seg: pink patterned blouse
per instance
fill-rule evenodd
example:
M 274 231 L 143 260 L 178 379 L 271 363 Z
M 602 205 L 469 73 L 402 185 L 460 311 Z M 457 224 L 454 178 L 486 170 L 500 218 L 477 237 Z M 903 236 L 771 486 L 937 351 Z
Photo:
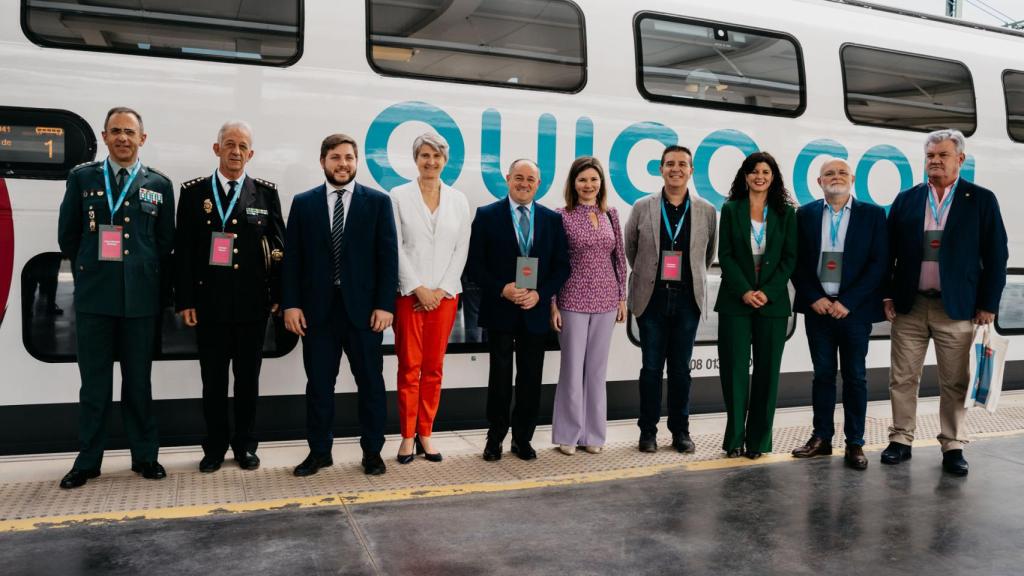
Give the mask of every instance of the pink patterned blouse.
M 619 302 L 626 299 L 626 266 L 621 229 L 617 212 L 613 207 L 603 214 L 596 206 L 579 205 L 571 211 L 558 208 L 569 243 L 570 276 L 556 297 L 556 303 L 559 309 L 583 313 L 605 313 L 616 309 Z M 589 217 L 590 212 L 597 214 L 598 228 L 594 228 Z

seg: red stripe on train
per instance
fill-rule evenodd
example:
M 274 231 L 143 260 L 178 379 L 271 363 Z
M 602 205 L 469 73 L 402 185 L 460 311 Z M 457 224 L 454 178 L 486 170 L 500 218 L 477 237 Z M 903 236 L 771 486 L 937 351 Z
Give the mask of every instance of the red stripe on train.
M 2 323 L 7 307 L 12 280 L 14 253 L 14 235 L 12 209 L 7 187 L 4 179 L 0 178 L 0 323 Z

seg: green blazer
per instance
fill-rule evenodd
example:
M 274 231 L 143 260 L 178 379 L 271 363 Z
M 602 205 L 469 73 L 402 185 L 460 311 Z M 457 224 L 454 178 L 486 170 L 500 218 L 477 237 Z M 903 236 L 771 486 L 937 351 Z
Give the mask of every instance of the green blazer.
M 147 166 L 141 167 L 122 205 L 115 215 L 113 224 L 123 226 L 122 246 L 124 253 L 122 262 L 102 261 L 98 259 L 98 227 L 111 224 L 102 168 L 106 160 L 79 165 L 70 172 L 59 214 L 58 240 L 61 251 L 71 261 L 75 287 L 74 301 L 77 312 L 125 317 L 141 317 L 157 315 L 160 311 L 162 262 L 168 260 L 173 250 L 174 234 L 174 193 L 170 180 L 161 173 Z M 114 201 L 121 191 L 114 191 Z M 115 187 L 113 173 L 110 184 Z
M 748 199 L 725 202 L 721 212 L 720 233 L 718 257 L 722 272 L 722 279 L 715 307 L 717 313 L 729 315 L 758 315 L 766 317 L 789 317 L 792 312 L 788 284 L 797 264 L 797 226 L 795 209 L 787 207 L 782 215 L 770 210 L 767 219 L 766 243 L 759 278 L 755 278 L 753 255 L 750 245 L 751 231 Z M 741 295 L 751 290 L 761 290 L 768 296 L 768 304 L 757 310 L 743 303 Z

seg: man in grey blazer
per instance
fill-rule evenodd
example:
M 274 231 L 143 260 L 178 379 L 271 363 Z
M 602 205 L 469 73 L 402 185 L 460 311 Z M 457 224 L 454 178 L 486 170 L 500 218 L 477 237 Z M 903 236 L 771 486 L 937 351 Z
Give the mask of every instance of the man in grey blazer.
M 716 254 L 716 210 L 710 203 L 689 193 L 687 187 L 693 172 L 691 151 L 683 146 L 669 146 L 663 151 L 660 169 L 665 184 L 660 192 L 635 202 L 624 230 L 625 253 L 631 269 L 627 302 L 628 308 L 637 319 L 641 342 L 642 366 L 639 378 L 641 409 L 638 425 L 640 429 L 639 451 L 652 453 L 657 451 L 657 425 L 661 414 L 662 376 L 668 363 L 668 427 L 673 436 L 672 445 L 678 452 L 693 452 L 695 448 L 689 434 L 690 362 L 698 324 L 706 307 L 706 274 Z

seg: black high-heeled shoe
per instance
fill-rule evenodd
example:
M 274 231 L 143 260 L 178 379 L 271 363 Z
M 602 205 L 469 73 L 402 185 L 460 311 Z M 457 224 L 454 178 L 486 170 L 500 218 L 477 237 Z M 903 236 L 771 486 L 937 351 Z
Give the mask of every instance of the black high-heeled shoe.
M 415 457 L 415 453 L 405 454 L 398 453 L 396 459 L 401 464 L 407 464 L 412 463 Z M 418 447 L 418 440 L 416 444 Z
M 422 454 L 425 458 L 427 460 L 431 462 L 441 462 L 443 459 L 442 454 L 438 452 L 436 453 L 427 453 L 424 448 L 421 442 L 418 434 L 417 434 L 414 441 L 415 445 L 415 454 Z

